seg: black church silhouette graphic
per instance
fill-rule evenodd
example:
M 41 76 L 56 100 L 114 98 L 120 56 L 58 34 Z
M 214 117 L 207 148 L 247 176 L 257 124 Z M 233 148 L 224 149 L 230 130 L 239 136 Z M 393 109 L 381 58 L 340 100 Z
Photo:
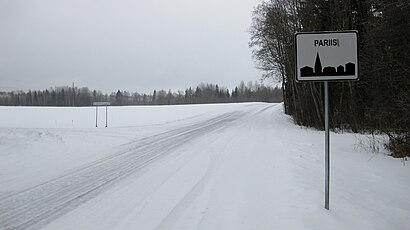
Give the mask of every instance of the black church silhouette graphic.
M 301 70 L 301 77 L 322 76 L 348 76 L 355 75 L 355 64 L 351 62 L 345 64 L 345 66 L 340 65 L 337 67 L 329 66 L 322 68 L 321 59 L 320 61 L 319 53 L 317 53 L 315 63 L 313 68 L 309 66 L 302 67 L 300 70 Z

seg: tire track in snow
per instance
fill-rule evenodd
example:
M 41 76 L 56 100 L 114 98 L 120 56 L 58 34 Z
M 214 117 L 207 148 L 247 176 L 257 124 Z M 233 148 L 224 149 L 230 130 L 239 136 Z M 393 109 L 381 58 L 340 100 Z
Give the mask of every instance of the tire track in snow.
M 179 215 L 193 202 L 198 195 L 205 187 L 208 183 L 212 175 L 216 169 L 219 165 L 219 159 L 215 156 L 208 154 L 210 164 L 206 172 L 201 178 L 191 189 L 175 207 L 171 211 L 157 226 L 154 230 L 160 230 L 171 229 L 174 225 L 177 220 Z
M 38 229 L 57 218 L 74 209 L 78 206 L 110 188 L 123 179 L 139 171 L 148 165 L 156 161 L 171 151 L 193 139 L 223 128 L 247 113 L 241 112 L 232 112 L 215 117 L 203 122 L 187 126 L 142 139 L 135 143 L 130 143 L 126 150 L 110 155 L 85 166 L 79 168 L 72 172 L 39 185 L 8 196 L 0 199 L 0 229 Z

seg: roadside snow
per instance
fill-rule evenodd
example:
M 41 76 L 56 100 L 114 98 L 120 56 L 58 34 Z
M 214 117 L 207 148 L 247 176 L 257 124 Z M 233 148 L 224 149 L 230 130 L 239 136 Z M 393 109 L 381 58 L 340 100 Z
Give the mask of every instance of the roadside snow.
M 7 198 L 32 187 L 70 173 L 81 175 L 94 175 L 89 173 L 81 174 L 80 168 L 111 156 L 118 158 L 133 157 L 126 152 L 133 148 L 136 154 L 146 152 L 156 157 L 154 161 L 104 189 L 58 216 L 34 222 L 30 227 L 48 229 L 407 229 L 410 224 L 410 200 L 406 199 L 410 191 L 410 167 L 401 161 L 387 156 L 383 152 L 376 154 L 358 148 L 357 134 L 331 134 L 331 195 L 330 212 L 323 208 L 324 193 L 323 176 L 324 165 L 323 156 L 324 136 L 323 132 L 295 126 L 283 112 L 281 104 L 245 103 L 246 104 L 177 106 L 125 107 L 109 108 L 109 128 L 95 128 L 95 108 L 26 108 L 0 107 L 0 160 L 0 228 L 8 229 L 1 220 L 15 221 L 16 225 L 22 221 L 2 214 L 11 211 L 3 204 L 10 204 Z M 98 121 L 103 126 L 105 117 Z M 39 194 L 43 198 L 47 201 L 47 196 Z

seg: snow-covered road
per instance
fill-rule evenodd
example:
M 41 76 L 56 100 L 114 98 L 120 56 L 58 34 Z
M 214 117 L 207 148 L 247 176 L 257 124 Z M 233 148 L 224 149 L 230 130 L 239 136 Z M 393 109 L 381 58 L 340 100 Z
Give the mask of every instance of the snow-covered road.
M 323 196 L 323 133 L 294 126 L 282 112 L 282 106 L 277 104 L 249 103 L 251 104 L 168 107 L 134 108 L 140 114 L 160 111 L 166 118 L 156 119 L 149 116 L 139 119 L 138 124 L 133 123 L 132 116 L 128 117 L 129 123 L 120 118 L 121 108 L 113 111 L 112 128 L 100 129 L 83 127 L 43 128 L 0 128 L 0 136 L 8 138 L 1 143 L 0 166 L 0 229 L 274 229 L 328 229 L 330 225 L 334 229 L 404 229 L 409 225 L 410 203 L 404 199 L 410 191 L 409 167 L 381 154 L 377 155 L 358 150 L 356 137 L 351 134 L 332 134 L 333 159 L 331 212 L 325 211 L 322 206 Z M 81 148 L 85 151 L 75 154 L 70 153 Z M 26 137 L 21 143 L 17 141 L 18 137 Z
M 69 211 L 73 209 L 111 187 L 116 183 L 140 170 L 150 164 L 163 157 L 182 145 L 196 138 L 228 126 L 230 122 L 237 120 L 242 114 L 238 112 L 224 114 L 211 119 L 160 134 L 127 144 L 124 150 L 112 154 L 96 161 L 87 164 L 79 168 L 74 171 L 26 190 L 21 191 L 17 193 L 8 195 L 0 200 L 0 218 L 2 221 L 0 227 L 5 228 L 11 228 L 24 229 L 30 227 L 37 227 L 49 222 Z

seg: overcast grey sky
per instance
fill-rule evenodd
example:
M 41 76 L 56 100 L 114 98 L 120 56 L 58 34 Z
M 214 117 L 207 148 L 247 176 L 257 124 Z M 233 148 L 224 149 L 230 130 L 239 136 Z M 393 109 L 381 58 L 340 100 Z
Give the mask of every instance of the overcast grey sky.
M 189 86 L 195 86 L 202 82 L 214 83 L 231 88 L 241 81 L 254 81 L 260 79 L 260 72 L 256 69 L 251 57 L 251 51 L 248 47 L 249 35 L 247 31 L 250 26 L 252 8 L 258 4 L 260 0 L 39 0 L 0 0 L 0 90 L 31 89 L 44 89 L 49 87 L 75 84 L 109 92 L 119 89 L 149 93 L 154 89 L 184 89 Z

